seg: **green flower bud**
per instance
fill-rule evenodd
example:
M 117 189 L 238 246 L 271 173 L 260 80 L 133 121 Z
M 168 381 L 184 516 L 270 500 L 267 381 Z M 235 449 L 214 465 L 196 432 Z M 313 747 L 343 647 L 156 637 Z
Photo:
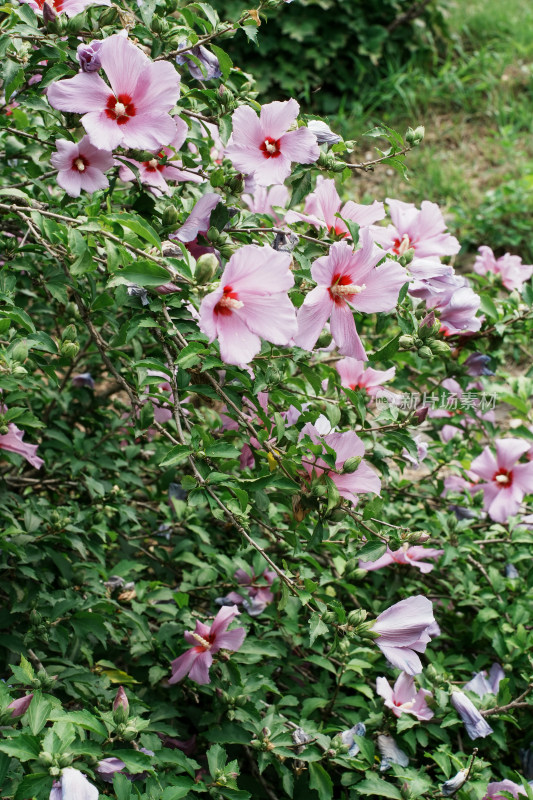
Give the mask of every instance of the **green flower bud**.
M 217 244 L 222 237 L 222 235 L 216 227 L 212 226 L 208 230 L 206 236 L 209 242 L 213 244 Z
M 79 351 L 80 347 L 78 342 L 65 341 L 61 343 L 60 348 L 60 354 L 66 357 L 71 359 L 75 358 Z
M 405 334 L 401 336 L 400 335 L 399 342 L 400 347 L 407 348 L 411 348 L 415 343 L 415 337 L 411 335 L 405 335 Z
M 450 353 L 451 349 L 449 344 L 441 340 L 437 340 L 432 346 L 432 351 L 437 354 L 441 355 L 445 355 Z
M 47 751 L 42 751 L 39 755 L 39 761 L 43 766 L 47 767 L 51 766 L 54 762 L 54 758 L 53 758 L 52 754 Z
M 349 624 L 354 626 L 358 626 L 366 620 L 368 613 L 365 609 L 356 609 L 348 613 L 347 617 Z
M 332 340 L 332 336 L 328 331 L 323 331 L 320 335 L 316 343 L 316 348 L 326 348 L 331 344 Z
M 431 350 L 428 346 L 424 345 L 420 347 L 419 346 L 418 352 L 417 350 L 419 356 L 423 358 L 431 358 L 433 354 Z
M 326 623 L 326 624 L 334 622 L 337 618 L 337 616 L 334 612 L 330 611 L 324 611 L 321 616 L 322 622 Z
M 228 259 L 236 252 L 238 248 L 236 244 L 233 243 L 228 239 L 225 243 L 218 246 L 218 249 L 222 257 Z
M 355 472 L 359 466 L 362 460 L 361 456 L 357 457 L 351 457 L 345 461 L 342 469 L 342 473 L 349 474 Z
M 76 327 L 72 324 L 68 324 L 64 330 L 61 337 L 62 341 L 75 341 L 77 338 L 77 332 Z
M 11 352 L 11 356 L 14 361 L 20 361 L 22 364 L 28 357 L 29 348 L 25 341 L 17 342 L 12 351 Z
M 9 431 L 8 425 L 4 423 L 5 424 L 0 424 L 0 435 L 7 435 Z
M 409 127 L 405 135 L 405 139 L 406 143 L 412 146 L 418 146 L 423 139 L 425 135 L 425 130 L 424 126 L 419 126 L 414 129 L 410 128 Z
M 176 208 L 171 205 L 165 206 L 162 216 L 162 222 L 164 226 L 175 226 L 178 224 L 180 217 L 178 212 Z
M 225 184 L 228 190 L 232 193 L 236 195 L 240 195 L 244 190 L 244 180 L 243 175 L 239 173 L 239 174 L 233 176 L 228 179 Z
M 72 753 L 66 752 L 59 756 L 57 760 L 58 766 L 63 767 L 61 768 L 67 767 L 72 763 L 72 759 L 73 759 Z
M 409 265 L 412 261 L 414 257 L 415 253 L 414 248 L 409 248 L 406 252 L 401 255 L 399 259 L 400 264 L 405 267 Z
M 202 285 L 209 283 L 213 278 L 218 268 L 219 264 L 217 257 L 212 253 L 204 253 L 197 259 L 194 275 L 196 283 Z
M 163 34 L 169 31 L 169 26 L 168 22 L 165 18 L 155 15 L 153 16 L 151 27 L 153 32 L 160 34 Z
M 35 626 L 39 625 L 42 621 L 42 616 L 35 608 L 31 610 L 29 620 L 30 618 L 30 625 Z

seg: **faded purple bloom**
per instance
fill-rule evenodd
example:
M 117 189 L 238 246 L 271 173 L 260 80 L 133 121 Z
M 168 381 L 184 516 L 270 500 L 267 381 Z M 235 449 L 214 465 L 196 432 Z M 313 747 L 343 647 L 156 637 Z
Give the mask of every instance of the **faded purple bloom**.
M 342 141 L 342 137 L 332 132 L 328 125 L 323 120 L 310 120 L 307 125 L 308 129 L 312 131 L 316 138 L 319 145 L 322 144 L 326 144 L 330 145 L 338 143 Z
M 98 763 L 95 771 L 102 780 L 108 783 L 113 783 L 113 775 L 118 772 L 122 772 L 126 766 L 124 762 L 118 758 L 114 757 L 110 757 L 100 760 Z
M 468 374 L 472 376 L 487 376 L 494 375 L 493 371 L 489 369 L 488 365 L 490 362 L 491 356 L 476 352 L 471 354 L 470 354 L 463 364 L 467 369 Z
M 401 750 L 394 739 L 390 736 L 382 734 L 377 737 L 378 748 L 382 756 L 382 760 L 380 766 L 380 772 L 387 771 L 392 763 L 398 764 L 405 767 L 409 764 L 409 759 L 405 752 Z
M 390 663 L 394 666 L 405 671 L 409 676 L 422 672 L 422 664 L 417 653 L 424 653 L 433 633 L 429 629 L 435 624 L 432 602 L 422 595 L 410 597 L 395 604 L 380 614 L 371 628 L 373 633 L 380 634 L 376 643 Z
M 33 693 L 31 693 L 14 700 L 7 706 L 7 710 L 11 710 L 11 717 L 16 718 L 22 716 L 27 710 L 33 698 Z
M 182 242 L 187 243 L 193 242 L 199 234 L 205 234 L 209 227 L 211 214 L 214 209 L 222 199 L 221 196 L 215 193 L 206 193 L 197 202 L 185 222 L 174 234 L 170 234 L 169 239 L 177 239 Z
M 227 605 L 231 600 L 233 604 L 238 604 L 242 603 L 247 612 L 251 616 L 259 616 L 264 610 L 274 599 L 274 595 L 269 587 L 271 586 L 276 577 L 276 572 L 265 569 L 261 576 L 257 577 L 253 571 L 251 575 L 240 567 L 236 572 L 234 576 L 240 586 L 247 587 L 248 599 L 243 598 L 239 593 L 232 592 L 225 598 L 220 598 L 225 601 L 224 605 Z M 262 577 L 264 584 L 260 582 Z
M 175 60 L 178 65 L 187 65 L 187 66 L 192 77 L 198 80 L 208 80 L 222 77 L 222 73 L 220 69 L 218 58 L 202 45 L 196 45 L 185 53 L 178 54 Z M 178 49 L 189 47 L 190 43 L 187 39 L 178 43 Z M 197 64 L 190 56 L 192 55 L 201 63 Z
M 77 51 L 77 58 L 81 67 L 81 71 L 88 73 L 97 72 L 102 66 L 99 54 L 99 51 L 102 45 L 102 41 L 98 40 L 94 40 L 87 44 L 83 43 L 78 46 Z
M 98 800 L 99 794 L 98 789 L 91 784 L 83 773 L 76 769 L 71 767 L 66 767 L 62 772 L 59 786 L 55 784 L 50 793 L 49 800 Z
M 525 454 L 530 448 L 530 443 L 520 439 L 495 439 L 496 457 L 489 447 L 484 448 L 482 454 L 472 461 L 470 468 L 473 473 L 485 482 L 477 485 L 477 489 L 481 489 L 484 494 L 484 507 L 493 521 L 502 523 L 519 511 L 520 505 L 525 494 L 533 492 L 533 462 L 522 464 L 517 463 L 521 456 Z
M 404 713 L 408 713 L 413 715 L 419 720 L 430 720 L 434 715 L 434 713 L 427 704 L 427 698 L 433 696 L 430 691 L 423 689 L 416 690 L 414 683 L 414 678 L 406 673 L 402 672 L 392 688 L 386 678 L 380 676 L 376 680 L 376 691 L 384 700 L 385 706 L 391 709 L 394 715 L 399 717 Z
M 487 246 L 481 246 L 479 249 L 479 254 L 476 258 L 473 268 L 476 273 L 483 275 L 490 273 L 501 276 L 502 285 L 510 291 L 516 289 L 521 292 L 524 282 L 529 280 L 533 273 L 533 265 L 525 265 L 519 256 L 506 253 L 497 260 L 491 248 Z
M 194 681 L 200 685 L 210 683 L 209 670 L 213 662 L 213 655 L 222 649 L 233 651 L 239 650 L 246 635 L 244 628 L 236 628 L 228 632 L 227 628 L 239 613 L 237 606 L 220 608 L 211 626 L 198 621 L 194 632 L 189 631 L 185 632 L 184 637 L 193 647 L 177 658 L 171 664 L 172 674 L 168 684 L 173 684 L 181 680 L 187 675 Z
M 366 726 L 362 723 L 358 722 L 350 729 L 343 731 L 341 734 L 342 743 L 349 747 L 347 755 L 349 757 L 354 757 L 360 752 L 360 747 L 354 739 L 354 736 L 364 737 L 366 733 Z
M 453 706 L 459 714 L 465 726 L 468 736 L 473 740 L 480 738 L 484 738 L 494 732 L 488 724 L 469 698 L 463 692 L 457 691 L 453 691 L 450 699 Z
M 434 564 L 429 563 L 425 563 L 425 559 L 438 559 L 444 552 L 444 550 L 439 550 L 416 545 L 411 547 L 405 543 L 399 550 L 393 551 L 387 547 L 387 552 L 374 562 L 369 562 L 359 561 L 359 568 L 370 571 L 374 571 L 395 563 L 409 565 L 418 568 L 424 574 L 431 572 L 434 568 Z
M 282 183 L 290 175 L 292 162 L 309 164 L 317 160 L 321 154 L 314 134 L 305 127 L 290 130 L 295 123 L 299 112 L 299 104 L 293 99 L 283 102 L 275 101 L 261 107 L 260 118 L 250 106 L 243 105 L 236 109 L 232 116 L 233 133 L 225 153 L 237 170 L 244 174 L 252 174 L 259 185 L 268 186 Z
M 71 380 L 72 384 L 77 388 L 84 387 L 94 390 L 95 386 L 95 382 L 91 374 L 89 372 L 78 374 L 73 376 Z
M 498 663 L 494 663 L 491 668 L 487 679 L 487 671 L 482 671 L 475 674 L 471 680 L 463 686 L 463 691 L 471 691 L 475 693 L 481 698 L 488 694 L 493 694 L 497 696 L 500 682 L 506 677 L 502 667 Z
M 454 794 L 464 785 L 468 773 L 468 769 L 462 769 L 452 778 L 446 781 L 440 786 L 441 792 L 444 796 L 450 796 Z
M 422 439 L 420 435 L 416 435 L 413 440 L 416 445 L 417 451 L 417 458 L 414 457 L 404 448 L 401 455 L 406 460 L 412 465 L 414 469 L 418 469 L 421 463 L 426 457 L 428 453 L 428 443 Z

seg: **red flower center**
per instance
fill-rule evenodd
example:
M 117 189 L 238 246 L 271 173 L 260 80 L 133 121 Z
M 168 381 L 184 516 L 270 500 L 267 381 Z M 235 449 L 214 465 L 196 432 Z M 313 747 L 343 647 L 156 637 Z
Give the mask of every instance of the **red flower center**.
M 107 100 L 105 112 L 108 118 L 116 121 L 119 126 L 127 123 L 129 118 L 136 116 L 136 109 L 131 97 L 126 94 L 119 94 L 117 98 L 112 93 Z
M 193 648 L 197 653 L 201 653 L 205 652 L 210 649 L 211 646 L 214 642 L 216 638 L 216 635 L 211 633 L 202 638 L 198 634 L 193 634 L 194 637 L 201 641 L 205 642 L 205 645 L 201 644 Z
M 494 473 L 492 480 L 497 483 L 499 489 L 509 488 L 512 484 L 513 479 L 513 475 L 512 471 L 502 468 Z
M 271 137 L 266 137 L 260 146 L 260 150 L 262 151 L 265 158 L 276 158 L 281 155 L 280 140 L 276 140 Z
M 216 305 L 214 309 L 215 314 L 226 316 L 230 316 L 233 312 L 233 311 L 243 307 L 243 302 L 238 299 L 238 294 L 233 289 L 231 285 L 226 285 L 223 289 L 223 295 Z
M 409 238 L 408 234 L 403 234 L 402 238 L 396 238 L 393 243 L 392 252 L 397 255 L 403 255 L 406 251 L 412 247 L 414 247 L 414 243 Z
M 36 0 L 38 6 L 41 11 L 47 1 L 48 5 L 54 8 L 57 12 L 61 12 L 63 10 L 64 0 Z
M 145 169 L 149 172 L 163 171 L 166 165 L 165 163 L 162 163 L 158 160 L 165 158 L 165 151 L 161 151 L 150 160 L 142 162 Z
M 364 284 L 360 286 L 352 283 L 350 275 L 345 275 L 335 274 L 328 290 L 331 298 L 337 305 L 343 305 L 346 299 L 350 299 L 361 292 L 367 287 Z
M 85 172 L 86 168 L 90 166 L 88 159 L 83 155 L 79 154 L 79 155 L 75 157 L 72 161 L 71 169 L 80 173 Z

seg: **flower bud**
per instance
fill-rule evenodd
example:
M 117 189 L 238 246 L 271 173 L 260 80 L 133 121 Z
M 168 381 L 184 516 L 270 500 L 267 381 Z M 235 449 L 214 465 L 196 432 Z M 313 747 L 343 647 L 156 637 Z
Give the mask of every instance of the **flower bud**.
M 226 188 L 234 195 L 240 195 L 244 190 L 244 179 L 243 175 L 239 173 L 239 174 L 229 177 L 225 183 Z
M 167 205 L 163 211 L 162 218 L 162 222 L 164 226 L 171 226 L 175 227 L 179 222 L 180 217 L 178 212 L 176 208 L 171 205 Z
M 117 11 L 115 7 L 109 7 L 99 15 L 99 27 L 100 29 L 105 26 L 115 24 L 118 16 Z
M 122 686 L 120 686 L 115 697 L 113 704 L 113 718 L 116 724 L 125 724 L 129 715 L 129 703 L 125 691 Z
M 33 698 L 33 693 L 23 696 L 12 701 L 7 707 L 8 710 L 11 710 L 11 718 L 17 718 L 21 716 L 25 713 L 29 706 Z
M 415 253 L 414 248 L 408 248 L 399 258 L 399 263 L 405 267 L 409 265 L 412 261 L 414 257 Z
M 332 336 L 328 331 L 323 331 L 318 338 L 316 344 L 316 348 L 328 348 L 332 341 Z
M 72 753 L 67 752 L 60 755 L 57 759 L 58 766 L 64 768 L 69 766 L 72 762 L 73 758 Z
M 45 1 L 43 4 L 43 20 L 47 28 L 50 23 L 56 20 L 57 15 L 53 5 Z
M 354 626 L 358 626 L 366 620 L 368 614 L 366 610 L 362 609 L 356 609 L 348 613 L 347 617 L 349 624 Z
M 25 340 L 16 343 L 11 351 L 11 355 L 13 359 L 18 362 L 22 363 L 26 360 L 28 356 L 29 350 L 28 346 Z
M 218 249 L 220 253 L 223 258 L 228 259 L 236 252 L 238 248 L 236 244 L 231 242 L 229 239 L 224 243 L 218 245 Z
M 451 349 L 449 344 L 441 340 L 437 340 L 432 346 L 432 352 L 441 355 L 445 355 L 449 354 Z
M 355 472 L 358 468 L 362 460 L 361 456 L 356 457 L 351 457 L 346 460 L 342 468 L 342 473 L 349 474 Z
M 418 355 L 422 358 L 431 358 L 433 354 L 431 349 L 427 346 L 424 345 L 418 348 Z
M 416 420 L 416 424 L 422 424 L 428 416 L 429 410 L 429 406 L 425 406 L 416 410 L 414 413 L 414 420 Z
M 194 276 L 196 283 L 202 285 L 209 282 L 213 279 L 218 268 L 218 259 L 214 253 L 205 253 L 197 260 L 194 272 Z
M 62 341 L 75 341 L 77 337 L 77 332 L 76 327 L 72 324 L 68 324 L 64 330 L 61 337 Z
M 426 531 L 409 531 L 411 532 L 406 532 L 401 535 L 401 540 L 410 544 L 419 544 L 427 542 L 432 536 Z
M 213 244 L 217 244 L 221 237 L 221 233 L 216 227 L 212 226 L 208 230 L 205 237 Z
M 414 345 L 415 339 L 412 335 L 405 335 L 405 334 L 400 336 L 399 341 L 399 345 L 404 348 L 409 349 Z
M 47 751 L 42 751 L 39 755 L 39 762 L 44 766 L 48 767 L 52 765 L 54 761 L 52 754 Z
M 408 128 L 404 138 L 405 138 L 406 143 L 414 147 L 420 144 L 423 139 L 425 135 L 425 130 L 424 126 L 418 126 L 413 130 L 412 128 Z
M 80 347 L 79 342 L 66 341 L 61 343 L 59 350 L 61 355 L 71 359 L 75 358 L 79 351 Z
M 165 18 L 155 15 L 152 19 L 151 28 L 153 32 L 160 34 L 165 34 L 169 28 L 168 22 Z

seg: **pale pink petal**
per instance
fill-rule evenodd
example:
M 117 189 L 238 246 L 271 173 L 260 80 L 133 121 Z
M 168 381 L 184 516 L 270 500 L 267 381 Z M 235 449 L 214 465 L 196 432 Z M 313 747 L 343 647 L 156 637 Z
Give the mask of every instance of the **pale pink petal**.
M 218 612 L 210 628 L 210 634 L 218 638 L 221 633 L 225 632 L 231 623 L 240 613 L 236 606 L 223 606 Z
M 491 481 L 495 473 L 500 468 L 494 456 L 489 447 L 486 447 L 481 454 L 472 461 L 470 466 L 470 470 L 480 477 L 487 481 Z
M 231 144 L 226 148 L 225 155 L 231 161 L 235 169 L 244 174 L 253 174 L 255 178 L 255 171 L 272 161 L 279 161 L 281 158 L 273 159 L 266 159 L 257 145 L 252 147 L 235 144 Z M 272 182 L 263 185 L 269 186 Z M 285 175 L 282 180 L 285 180 Z
M 341 201 L 335 186 L 334 179 L 324 179 L 317 182 L 317 186 L 314 192 L 307 197 L 305 205 L 305 211 L 314 216 L 320 218 L 322 226 L 325 223 L 327 227 L 333 227 L 341 221 L 335 216 L 339 210 L 341 205 Z
M 340 354 L 364 361 L 368 358 L 356 329 L 352 311 L 346 303 L 341 304 L 334 302 L 330 318 L 330 327 L 331 333 Z
M 434 622 L 432 602 L 422 595 L 416 595 L 398 602 L 380 614 L 373 626 L 373 630 L 380 635 L 380 640 L 394 645 L 411 646 L 417 641 L 421 632 Z
M 54 82 L 48 87 L 47 98 L 51 106 L 60 110 L 74 113 L 99 112 L 105 107 L 108 99 L 112 92 L 100 76 L 94 73 L 79 72 L 75 77 Z
M 390 217 L 395 228 L 402 233 L 406 231 L 412 224 L 416 222 L 419 213 L 414 204 L 387 198 L 386 200 L 389 210 Z
M 287 294 L 283 293 L 264 296 L 247 295 L 243 293 L 238 296 L 243 297 L 244 307 L 234 312 L 237 316 L 241 317 L 249 329 L 260 337 L 278 345 L 287 345 L 296 333 L 297 327 L 295 309 Z
M 393 692 L 392 688 L 389 683 L 385 677 L 376 677 L 376 693 L 380 696 L 385 700 L 385 704 L 390 707 L 393 703 Z
M 142 112 L 133 117 L 129 118 L 126 124 L 119 126 L 111 120 L 121 130 L 124 147 L 154 150 L 158 149 L 161 144 L 168 144 L 175 132 L 175 127 L 172 118 L 166 113 Z M 91 140 L 94 144 L 94 137 L 91 133 Z
M 263 136 L 268 136 L 274 139 L 280 139 L 296 119 L 299 112 L 299 105 L 296 100 L 292 99 L 286 101 L 275 101 L 262 106 L 260 114 L 260 119 L 261 131 Z M 313 137 L 316 145 L 316 137 L 312 134 Z
M 81 192 L 82 184 L 81 173 L 77 170 L 68 169 L 58 173 L 56 180 L 59 186 L 65 190 L 70 197 L 78 197 Z
M 341 214 L 342 218 L 351 220 L 355 222 L 361 227 L 365 227 L 371 225 L 377 221 L 384 219 L 385 215 L 385 210 L 383 202 L 374 201 L 371 205 L 357 204 L 353 201 L 349 201 L 341 208 Z
M 232 630 L 223 632 L 217 635 L 216 642 L 216 647 L 211 648 L 215 652 L 221 649 L 225 649 L 235 651 L 239 650 L 246 636 L 245 628 L 239 627 Z
M 198 684 L 203 685 L 210 683 L 209 670 L 213 662 L 213 658 L 210 651 L 207 650 L 200 653 L 194 662 L 189 672 L 189 678 Z
M 315 162 L 320 157 L 320 150 L 314 135 L 307 127 L 301 127 L 294 131 L 291 131 L 283 135 L 280 140 L 280 148 L 283 155 L 293 162 L 306 164 Z
M 519 511 L 520 501 L 516 500 L 509 489 L 499 489 L 492 502 L 488 505 L 487 510 L 492 520 L 502 523 L 506 522 L 509 517 L 515 514 Z M 487 497 L 485 493 L 485 506 Z
M 78 156 L 79 152 L 78 144 L 65 140 L 60 139 L 55 141 L 55 145 L 57 152 L 53 153 L 50 159 L 51 165 L 58 170 L 66 170 L 71 168 L 74 158 Z
M 232 256 L 225 269 L 220 281 L 221 286 L 229 285 L 247 300 L 252 293 L 257 296 L 264 295 L 269 295 L 290 289 L 294 283 L 294 278 L 290 270 L 291 256 L 287 253 L 278 252 L 269 246 L 245 245 L 237 250 Z
M 420 674 L 423 669 L 422 664 L 419 657 L 416 653 L 409 649 L 380 644 L 378 639 L 377 643 L 384 655 L 393 666 L 403 670 L 410 675 Z
M 510 438 L 505 439 L 495 439 L 497 465 L 500 470 L 502 468 L 510 470 L 519 459 L 523 455 L 530 449 L 530 443 L 520 439 Z
M 112 150 L 121 145 L 123 138 L 123 133 L 122 129 L 127 126 L 118 126 L 115 120 L 109 119 L 104 111 L 92 111 L 82 116 L 81 121 L 93 145 L 98 148 L 104 150 Z
M 371 562 L 359 561 L 359 568 L 369 571 L 373 571 L 381 569 L 388 566 L 393 563 L 394 563 L 394 559 L 389 551 L 375 561 Z
M 351 358 L 343 358 L 335 364 L 337 370 L 341 378 L 341 384 L 346 387 L 359 386 L 363 386 L 363 377 L 365 373 L 364 362 Z
M 150 76 L 153 65 L 149 58 L 127 38 L 119 34 L 114 34 L 103 41 L 99 53 L 102 66 L 116 95 L 121 94 L 131 95 L 134 103 L 139 100 L 150 85 Z M 133 86 L 135 91 L 131 92 Z
M 291 158 L 282 151 L 278 158 L 263 158 L 261 152 L 261 160 L 258 160 L 253 172 L 254 178 L 258 185 L 265 186 L 269 186 L 275 184 L 282 184 L 291 172 Z M 233 166 L 237 166 L 236 161 Z
M 233 159 L 231 154 L 234 150 L 235 146 L 247 148 L 255 152 L 259 147 L 264 139 L 262 128 L 257 114 L 251 107 L 244 105 L 240 105 L 234 112 L 232 116 L 232 122 L 233 128 L 232 139 L 225 153 L 232 161 Z
M 327 227 L 326 223 L 321 219 L 313 215 L 308 214 L 304 214 L 290 210 L 285 216 L 286 223 L 290 224 L 302 221 L 306 222 L 318 228 L 323 228 Z
M 398 262 L 387 261 L 380 266 L 374 269 L 364 277 L 365 288 L 360 294 L 350 297 L 349 301 L 356 310 L 370 313 L 392 311 L 398 302 L 398 295 L 402 286 L 410 280 L 406 271 Z
M 177 102 L 180 94 L 180 75 L 171 63 L 167 61 L 150 62 L 150 82 L 142 99 L 136 86 L 135 93 L 135 99 L 142 103 L 143 114 L 169 112 Z M 169 144 L 175 140 L 176 136 L 175 120 L 173 118 L 174 128 L 173 135 L 167 140 Z
M 217 331 L 220 350 L 222 360 L 227 363 L 241 366 L 250 362 L 261 351 L 261 340 L 257 335 L 250 331 L 245 322 L 234 313 L 228 316 L 220 316 L 217 322 Z
M 101 189 L 106 189 L 109 185 L 108 178 L 98 169 L 92 166 L 88 166 L 83 173 L 78 173 L 81 178 L 81 185 L 83 190 L 91 193 Z
M 44 463 L 43 459 L 37 456 L 37 452 L 38 446 L 23 442 L 24 431 L 20 430 L 14 423 L 8 423 L 8 433 L 0 435 L 0 449 L 15 453 L 25 458 L 34 468 L 39 469 Z
M 533 493 L 533 462 L 515 465 L 512 470 L 513 478 L 513 485 L 515 485 L 525 494 Z
M 403 704 L 413 700 L 416 694 L 414 683 L 414 677 L 404 672 L 402 672 L 395 682 L 394 689 L 394 698 L 396 702 Z
M 324 286 L 318 286 L 307 294 L 303 304 L 300 308 L 297 316 L 298 330 L 296 335 L 294 341 L 297 346 L 307 350 L 312 350 L 331 313 L 334 303 L 330 296 L 328 288 Z
M 200 654 L 201 650 L 199 647 L 193 647 L 177 658 L 173 660 L 171 665 L 172 671 L 172 675 L 168 682 L 170 684 L 176 683 L 184 678 L 190 671 Z
M 176 234 L 177 238 L 183 242 L 191 242 L 196 238 L 199 232 L 206 232 L 209 226 L 209 221 L 211 213 L 218 204 L 222 200 L 221 196 L 215 193 L 209 192 L 202 196 L 195 205 L 191 213 L 187 218 L 185 222 L 178 230 Z

